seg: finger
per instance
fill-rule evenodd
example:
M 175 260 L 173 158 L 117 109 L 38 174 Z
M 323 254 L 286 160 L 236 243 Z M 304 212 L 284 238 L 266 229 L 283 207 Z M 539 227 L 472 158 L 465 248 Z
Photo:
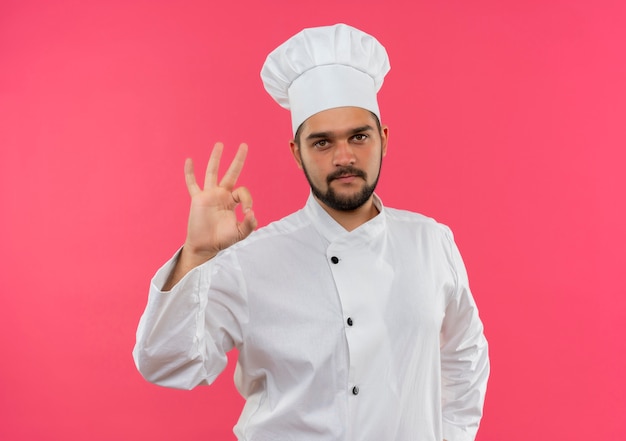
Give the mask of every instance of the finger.
M 232 196 L 235 204 L 240 204 L 243 212 L 244 213 L 252 209 L 252 197 L 248 189 L 244 187 L 238 187 L 232 192 Z
M 228 189 L 232 189 L 235 185 L 238 178 L 244 165 L 248 149 L 247 143 L 241 143 L 239 148 L 234 158 L 224 176 L 220 182 L 220 186 Z
M 217 186 L 218 178 L 219 167 L 220 161 L 224 146 L 221 142 L 217 142 L 214 146 L 209 159 L 206 170 L 205 175 L 204 188 Z
M 191 158 L 187 158 L 185 162 L 184 169 L 186 185 L 189 193 L 192 198 L 196 194 L 201 191 L 198 185 L 195 178 L 193 162 Z

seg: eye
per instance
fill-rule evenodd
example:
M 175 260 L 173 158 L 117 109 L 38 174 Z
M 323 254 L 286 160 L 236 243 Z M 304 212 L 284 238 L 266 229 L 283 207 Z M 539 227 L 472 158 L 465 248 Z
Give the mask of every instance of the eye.
M 357 134 L 353 136 L 353 139 L 358 142 L 362 142 L 366 140 L 368 137 L 368 135 L 364 134 Z
M 313 144 L 313 148 L 314 147 L 318 149 L 324 149 L 329 147 L 329 143 L 328 140 L 322 139 Z

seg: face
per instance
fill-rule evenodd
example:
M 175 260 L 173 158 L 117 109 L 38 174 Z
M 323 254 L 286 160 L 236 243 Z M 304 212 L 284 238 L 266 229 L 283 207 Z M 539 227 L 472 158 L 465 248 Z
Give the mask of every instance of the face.
M 388 128 L 385 126 L 379 131 L 375 116 L 365 109 L 354 107 L 341 107 L 320 112 L 307 119 L 303 124 L 299 132 L 299 147 L 294 139 L 291 143 L 291 148 L 298 165 L 302 168 L 316 198 L 330 208 L 341 211 L 349 211 L 356 210 L 370 200 L 378 181 L 383 157 L 386 153 Z

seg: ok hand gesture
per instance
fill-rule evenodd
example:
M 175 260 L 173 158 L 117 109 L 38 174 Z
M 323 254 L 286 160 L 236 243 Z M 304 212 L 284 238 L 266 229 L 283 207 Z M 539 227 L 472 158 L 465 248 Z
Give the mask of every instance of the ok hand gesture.
M 204 188 L 200 188 L 195 179 L 192 159 L 187 159 L 185 166 L 185 178 L 191 202 L 186 240 L 176 266 L 163 290 L 168 290 L 174 285 L 190 270 L 214 257 L 218 252 L 247 237 L 256 227 L 257 223 L 252 210 L 252 199 L 248 190 L 244 187 L 235 188 L 236 182 L 242 170 L 247 152 L 247 144 L 241 144 L 236 155 L 222 179 L 218 183 L 218 170 L 223 148 L 223 143 L 216 143 L 209 159 L 205 175 Z M 236 207 L 241 204 L 244 217 L 240 222 L 237 217 Z

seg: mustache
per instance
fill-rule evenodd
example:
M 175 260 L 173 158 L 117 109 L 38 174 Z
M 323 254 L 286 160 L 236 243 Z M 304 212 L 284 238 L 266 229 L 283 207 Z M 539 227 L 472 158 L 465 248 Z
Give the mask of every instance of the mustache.
M 347 166 L 339 169 L 328 175 L 326 180 L 328 184 L 333 180 L 346 176 L 354 176 L 366 179 L 366 173 L 361 170 L 351 166 Z

